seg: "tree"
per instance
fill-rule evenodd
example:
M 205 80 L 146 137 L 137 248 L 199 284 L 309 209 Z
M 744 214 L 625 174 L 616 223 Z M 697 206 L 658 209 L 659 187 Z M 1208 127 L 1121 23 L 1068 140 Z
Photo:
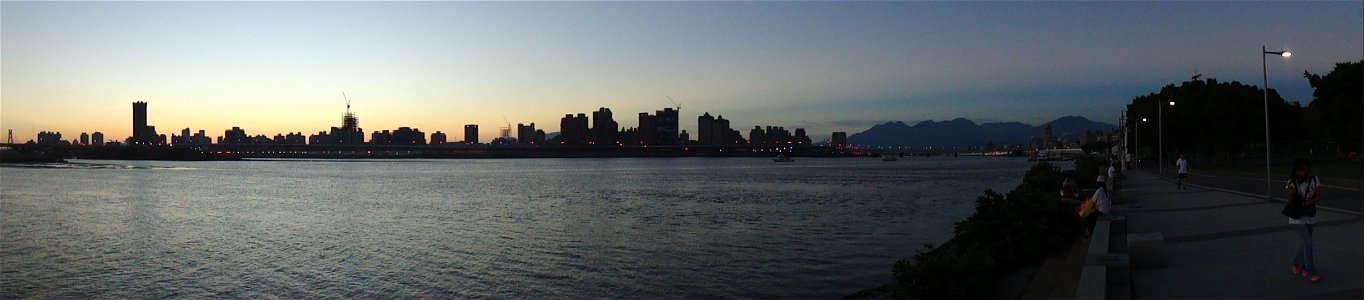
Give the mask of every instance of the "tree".
M 1304 71 L 1304 76 L 1313 88 L 1313 100 L 1306 109 L 1310 122 L 1308 130 L 1319 134 L 1318 136 L 1330 144 L 1337 154 L 1343 154 L 1347 152 L 1360 152 L 1364 145 L 1361 140 L 1364 135 L 1364 124 L 1361 124 L 1361 118 L 1364 113 L 1364 86 L 1364 61 L 1337 63 L 1335 68 L 1325 75 L 1317 75 Z
M 1164 151 L 1167 158 L 1182 153 L 1197 158 L 1227 160 L 1238 157 L 1258 155 L 1264 141 L 1264 109 L 1262 92 L 1260 88 L 1235 82 L 1219 82 L 1214 77 L 1202 80 L 1190 80 L 1177 85 L 1167 85 L 1158 92 L 1134 98 L 1128 106 L 1128 126 L 1140 126 L 1140 147 L 1155 150 L 1161 135 L 1159 128 L 1163 128 Z M 1289 149 L 1300 139 L 1294 133 L 1301 129 L 1301 108 L 1285 101 L 1273 90 L 1268 90 L 1272 140 L 1277 149 Z M 1163 114 L 1163 126 L 1157 123 Z M 1168 106 L 1169 101 L 1177 102 L 1175 106 Z M 1140 118 L 1147 118 L 1148 122 L 1141 122 Z

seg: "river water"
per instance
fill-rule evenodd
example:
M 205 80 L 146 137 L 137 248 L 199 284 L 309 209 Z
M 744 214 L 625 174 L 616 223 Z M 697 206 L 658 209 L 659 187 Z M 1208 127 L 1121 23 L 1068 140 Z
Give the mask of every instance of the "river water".
M 500 160 L 319 160 L 219 162 L 89 161 L 71 164 L 0 168 L 0 298 L 175 298 L 198 297 L 275 298 L 833 298 L 891 281 L 891 263 L 910 256 L 925 243 L 941 243 L 952 235 L 952 223 L 972 213 L 974 197 L 987 187 L 1006 192 L 1019 182 L 1029 163 L 1021 159 L 932 157 L 886 162 L 871 158 L 802 158 L 786 164 L 760 158 L 504 159 Z

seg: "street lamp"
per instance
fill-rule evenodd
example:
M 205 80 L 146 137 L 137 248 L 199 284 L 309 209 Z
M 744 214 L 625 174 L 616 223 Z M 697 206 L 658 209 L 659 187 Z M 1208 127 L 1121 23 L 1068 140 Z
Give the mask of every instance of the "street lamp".
M 1134 147 L 1135 149 L 1139 149 L 1139 139 L 1140 135 L 1139 131 L 1140 127 L 1140 123 L 1138 123 L 1135 129 L 1136 133 L 1136 137 L 1134 140 Z M 1142 117 L 1141 122 L 1147 122 L 1147 118 L 1143 118 Z M 1137 159 L 1140 160 L 1140 158 Z
M 1292 53 L 1288 51 L 1271 52 L 1266 50 L 1266 47 L 1262 45 L 1262 69 L 1263 83 L 1262 90 L 1265 114 L 1265 135 L 1266 185 L 1266 200 L 1273 203 L 1272 188 L 1270 139 L 1269 112 L 1267 92 L 1267 60 L 1266 55 L 1271 54 L 1279 55 L 1283 57 L 1291 57 Z
M 1158 150 L 1157 148 L 1158 156 L 1158 161 L 1157 165 L 1159 174 L 1163 176 L 1163 167 L 1165 162 L 1163 159 L 1163 107 L 1158 106 Z M 1175 105 L 1175 101 L 1170 101 L 1169 103 L 1170 107 Z

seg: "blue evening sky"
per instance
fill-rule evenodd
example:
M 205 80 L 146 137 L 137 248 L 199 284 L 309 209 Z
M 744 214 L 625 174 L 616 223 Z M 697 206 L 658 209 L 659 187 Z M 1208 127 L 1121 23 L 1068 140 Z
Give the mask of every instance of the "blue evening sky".
M 1261 85 L 1260 46 L 1294 51 L 1292 58 L 1270 58 L 1269 83 L 1291 101 L 1310 102 L 1311 90 L 1301 73 L 1326 73 L 1335 63 L 1364 59 L 1364 8 L 1359 2 L 623 2 L 4 2 L 0 5 L 0 128 L 15 130 L 16 140 L 29 140 L 37 130 L 63 131 L 65 138 L 99 130 L 116 140 L 130 135 L 131 101 L 150 102 L 150 123 L 164 133 L 187 127 L 217 136 L 226 128 L 241 126 L 250 134 L 313 133 L 339 124 L 347 92 L 366 132 L 410 126 L 462 137 L 462 124 L 480 124 L 485 142 L 505 123 L 530 123 L 553 133 L 563 115 L 610 107 L 623 128 L 636 126 L 635 114 L 671 106 L 668 95 L 683 105 L 683 130 L 696 131 L 695 117 L 703 112 L 723 115 L 743 132 L 755 125 L 806 127 L 818 141 L 833 131 L 858 132 L 877 122 L 965 118 L 981 121 L 1018 121 L 1035 125 L 1068 114 L 1114 123 L 1128 100 L 1195 75 Z

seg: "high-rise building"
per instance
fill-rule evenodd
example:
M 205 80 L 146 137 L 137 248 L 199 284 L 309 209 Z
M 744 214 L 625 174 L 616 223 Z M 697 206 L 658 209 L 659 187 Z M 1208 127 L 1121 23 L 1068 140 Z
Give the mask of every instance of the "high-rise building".
M 386 129 L 382 131 L 374 131 L 371 135 L 369 142 L 370 144 L 379 145 L 387 145 L 392 144 L 392 133 Z
M 95 132 L 91 134 L 91 141 L 92 145 L 101 146 L 105 144 L 104 136 L 102 132 Z
M 658 118 L 645 112 L 641 112 L 638 117 L 639 126 L 635 134 L 635 140 L 636 144 L 645 145 L 658 145 Z
M 518 137 L 517 135 L 518 143 L 526 145 L 544 145 L 546 142 L 543 130 L 536 129 L 536 123 L 531 123 L 528 125 L 518 124 Z
M 391 143 L 397 145 L 423 145 L 427 144 L 426 138 L 426 134 L 418 128 L 401 127 L 393 132 Z
M 679 115 L 680 111 L 672 108 L 667 108 L 656 112 L 657 122 L 657 127 L 658 143 L 661 145 L 674 145 L 678 144 L 679 132 Z
M 796 144 L 803 145 L 808 145 L 811 143 L 811 139 L 807 136 L 804 128 L 796 128 L 795 133 L 795 137 L 794 135 L 793 140 Z
M 847 147 L 847 136 L 846 132 L 833 132 L 831 139 L 830 146 L 834 147 L 839 148 Z
M 89 135 L 86 133 L 82 132 L 80 135 L 80 145 L 89 145 Z
M 296 145 L 302 145 L 306 144 L 306 137 L 300 132 L 296 132 L 294 133 L 290 133 L 285 135 L 285 144 Z
M 342 127 L 331 127 L 329 131 L 321 131 L 311 136 L 307 139 L 309 144 L 328 144 L 357 145 L 365 142 L 363 129 L 358 126 L 358 118 L 350 111 L 348 106 L 347 111 L 343 116 Z
M 764 129 L 760 126 L 756 126 L 750 131 L 749 138 L 750 143 L 757 144 L 762 144 L 767 142 L 768 138 Z
M 69 142 L 62 140 L 62 136 L 60 132 L 56 132 L 40 131 L 37 136 L 37 143 L 41 145 L 59 145 L 68 144 Z
M 464 127 L 464 131 L 465 137 L 464 142 L 470 144 L 479 144 L 478 129 L 478 124 L 466 124 Z
M 560 145 L 575 146 L 588 144 L 589 122 L 587 115 L 583 112 L 576 115 L 570 114 L 566 114 L 561 120 L 561 126 L 559 138 Z
M 666 108 L 663 110 L 656 111 L 654 115 L 649 115 L 647 112 L 639 113 L 639 126 L 636 136 L 636 143 L 648 145 L 676 145 L 679 141 L 679 134 L 678 117 L 679 111 L 672 108 Z
M 143 144 L 151 138 L 144 136 L 145 132 L 144 128 L 147 127 L 147 103 L 142 101 L 133 102 L 133 125 L 132 123 L 133 140 L 129 144 Z
M 251 137 L 242 129 L 235 126 L 228 130 L 225 130 L 223 138 L 219 142 L 219 144 L 241 144 L 250 142 Z
M 447 143 L 447 135 L 440 131 L 438 131 L 432 134 L 431 133 L 431 138 L 430 145 L 441 145 Z
M 716 139 L 714 136 L 714 131 L 713 126 L 716 119 L 707 112 L 698 117 L 698 131 L 697 129 L 698 136 L 697 140 L 698 144 L 713 144 Z
M 708 143 L 719 145 L 724 145 L 733 144 L 738 138 L 737 133 L 730 128 L 730 121 L 726 119 L 721 115 L 714 120 L 711 127 L 712 133 L 711 139 Z
M 608 108 L 602 107 L 597 111 L 592 113 L 592 124 L 591 133 L 589 137 L 589 143 L 596 145 L 615 145 L 619 142 L 618 135 L 618 123 L 614 121 L 612 111 Z
M 182 145 L 186 145 L 191 144 L 191 134 L 190 128 L 183 128 L 179 136 L 173 135 L 172 138 L 172 144 L 177 146 Z
M 133 136 L 128 144 L 165 144 L 165 138 L 156 133 L 155 127 L 147 124 L 147 103 L 142 101 L 133 102 Z

